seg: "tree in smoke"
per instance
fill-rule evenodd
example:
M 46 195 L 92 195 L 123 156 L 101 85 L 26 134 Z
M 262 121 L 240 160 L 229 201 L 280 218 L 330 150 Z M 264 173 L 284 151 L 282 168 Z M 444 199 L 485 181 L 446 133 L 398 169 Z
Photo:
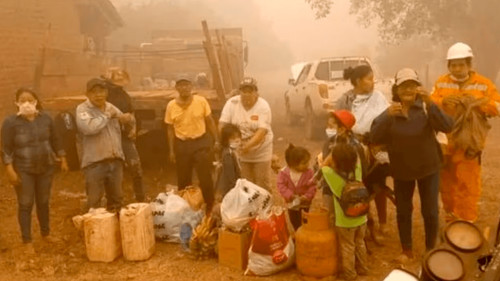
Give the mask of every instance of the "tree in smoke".
M 385 41 L 397 42 L 419 35 L 427 35 L 431 37 L 433 42 L 449 44 L 458 41 L 466 42 L 472 46 L 476 56 L 475 62 L 480 70 L 490 77 L 495 78 L 500 68 L 500 59 L 497 59 L 500 48 L 500 18 L 497 13 L 500 9 L 500 1 L 496 0 L 415 0 L 411 1 L 403 0 L 351 0 L 351 12 L 358 15 L 360 22 L 366 26 L 377 23 L 380 34 Z M 326 17 L 333 5 L 333 0 L 305 0 L 315 12 L 317 17 Z

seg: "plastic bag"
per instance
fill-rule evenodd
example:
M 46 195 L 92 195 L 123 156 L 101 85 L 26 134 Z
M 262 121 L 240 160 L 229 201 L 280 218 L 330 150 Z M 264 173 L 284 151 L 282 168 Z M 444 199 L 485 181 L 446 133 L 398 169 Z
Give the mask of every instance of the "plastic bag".
M 157 197 L 155 201 L 151 203 L 153 214 L 155 233 L 156 238 L 170 242 L 180 243 L 181 241 L 180 236 L 181 226 L 186 223 L 187 223 L 194 229 L 200 222 L 203 215 L 203 211 L 194 211 L 190 206 L 186 200 L 175 194 L 172 191 L 167 193 L 160 193 Z
M 238 179 L 234 188 L 229 191 L 222 200 L 221 207 L 221 213 L 222 223 L 229 229 L 236 232 L 240 232 L 249 222 L 252 219 L 258 215 L 268 213 L 272 204 L 272 198 L 270 193 L 266 190 L 245 179 Z
M 288 231 L 285 213 L 282 208 L 277 208 L 265 219 L 256 219 L 250 222 L 253 232 L 253 234 L 249 251 L 249 256 L 248 265 L 244 275 L 253 275 L 264 276 L 273 274 L 285 269 L 293 265 L 295 256 L 295 248 L 291 237 Z
M 201 209 L 202 205 L 204 204 L 204 200 L 202 192 L 200 188 L 195 186 L 190 186 L 185 188 L 185 189 L 178 192 L 181 197 L 186 200 L 193 210 L 197 211 Z

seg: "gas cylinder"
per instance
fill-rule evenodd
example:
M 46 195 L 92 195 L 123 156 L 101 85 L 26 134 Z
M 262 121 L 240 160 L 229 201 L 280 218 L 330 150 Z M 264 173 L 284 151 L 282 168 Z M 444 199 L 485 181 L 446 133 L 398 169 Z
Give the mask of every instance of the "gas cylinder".
M 421 280 L 426 281 L 455 281 L 464 280 L 463 278 L 465 274 L 464 264 L 461 258 L 457 254 L 450 250 L 442 248 L 438 248 L 430 252 L 424 257 L 422 269 L 422 273 Z
M 329 224 L 329 215 L 326 209 L 318 209 L 320 210 L 308 212 L 302 211 L 302 216 L 303 224 L 297 231 L 295 235 L 296 243 L 296 262 L 297 268 L 301 274 L 312 277 L 321 278 L 337 274 L 338 264 L 338 254 L 336 234 Z

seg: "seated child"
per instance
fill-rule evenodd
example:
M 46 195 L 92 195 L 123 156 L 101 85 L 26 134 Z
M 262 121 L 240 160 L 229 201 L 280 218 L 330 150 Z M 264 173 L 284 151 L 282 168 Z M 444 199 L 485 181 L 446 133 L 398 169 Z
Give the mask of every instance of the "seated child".
M 330 165 L 322 167 L 322 172 L 325 180 L 334 195 L 335 224 L 340 246 L 341 258 L 341 273 L 340 278 L 346 280 L 355 280 L 358 274 L 365 275 L 368 273 L 367 262 L 367 252 L 364 240 L 366 229 L 367 216 L 363 215 L 358 217 L 348 217 L 344 214 L 339 201 L 347 181 L 354 178 L 356 180 L 361 181 L 362 177 L 362 172 L 360 162 L 355 148 L 346 141 L 337 141 L 331 152 L 332 161 Z
M 302 220 L 301 214 L 302 210 L 308 211 L 316 191 L 316 181 L 313 179 L 314 173 L 309 164 L 311 156 L 309 152 L 304 147 L 295 147 L 291 143 L 285 152 L 285 158 L 287 165 L 279 173 L 277 179 L 277 187 L 279 192 L 284 199 L 288 206 L 288 212 L 292 225 L 296 231 L 301 226 Z

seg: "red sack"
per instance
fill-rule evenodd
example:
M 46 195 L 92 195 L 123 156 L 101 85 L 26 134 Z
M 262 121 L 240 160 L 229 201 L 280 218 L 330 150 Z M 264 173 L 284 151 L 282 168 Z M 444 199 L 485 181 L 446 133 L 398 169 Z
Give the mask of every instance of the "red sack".
M 286 268 L 292 265 L 294 260 L 294 245 L 288 231 L 285 213 L 281 207 L 273 210 L 268 218 L 264 219 L 254 219 L 249 223 L 253 231 L 251 246 L 249 252 L 249 258 L 248 267 L 245 274 L 250 275 L 270 275 Z

